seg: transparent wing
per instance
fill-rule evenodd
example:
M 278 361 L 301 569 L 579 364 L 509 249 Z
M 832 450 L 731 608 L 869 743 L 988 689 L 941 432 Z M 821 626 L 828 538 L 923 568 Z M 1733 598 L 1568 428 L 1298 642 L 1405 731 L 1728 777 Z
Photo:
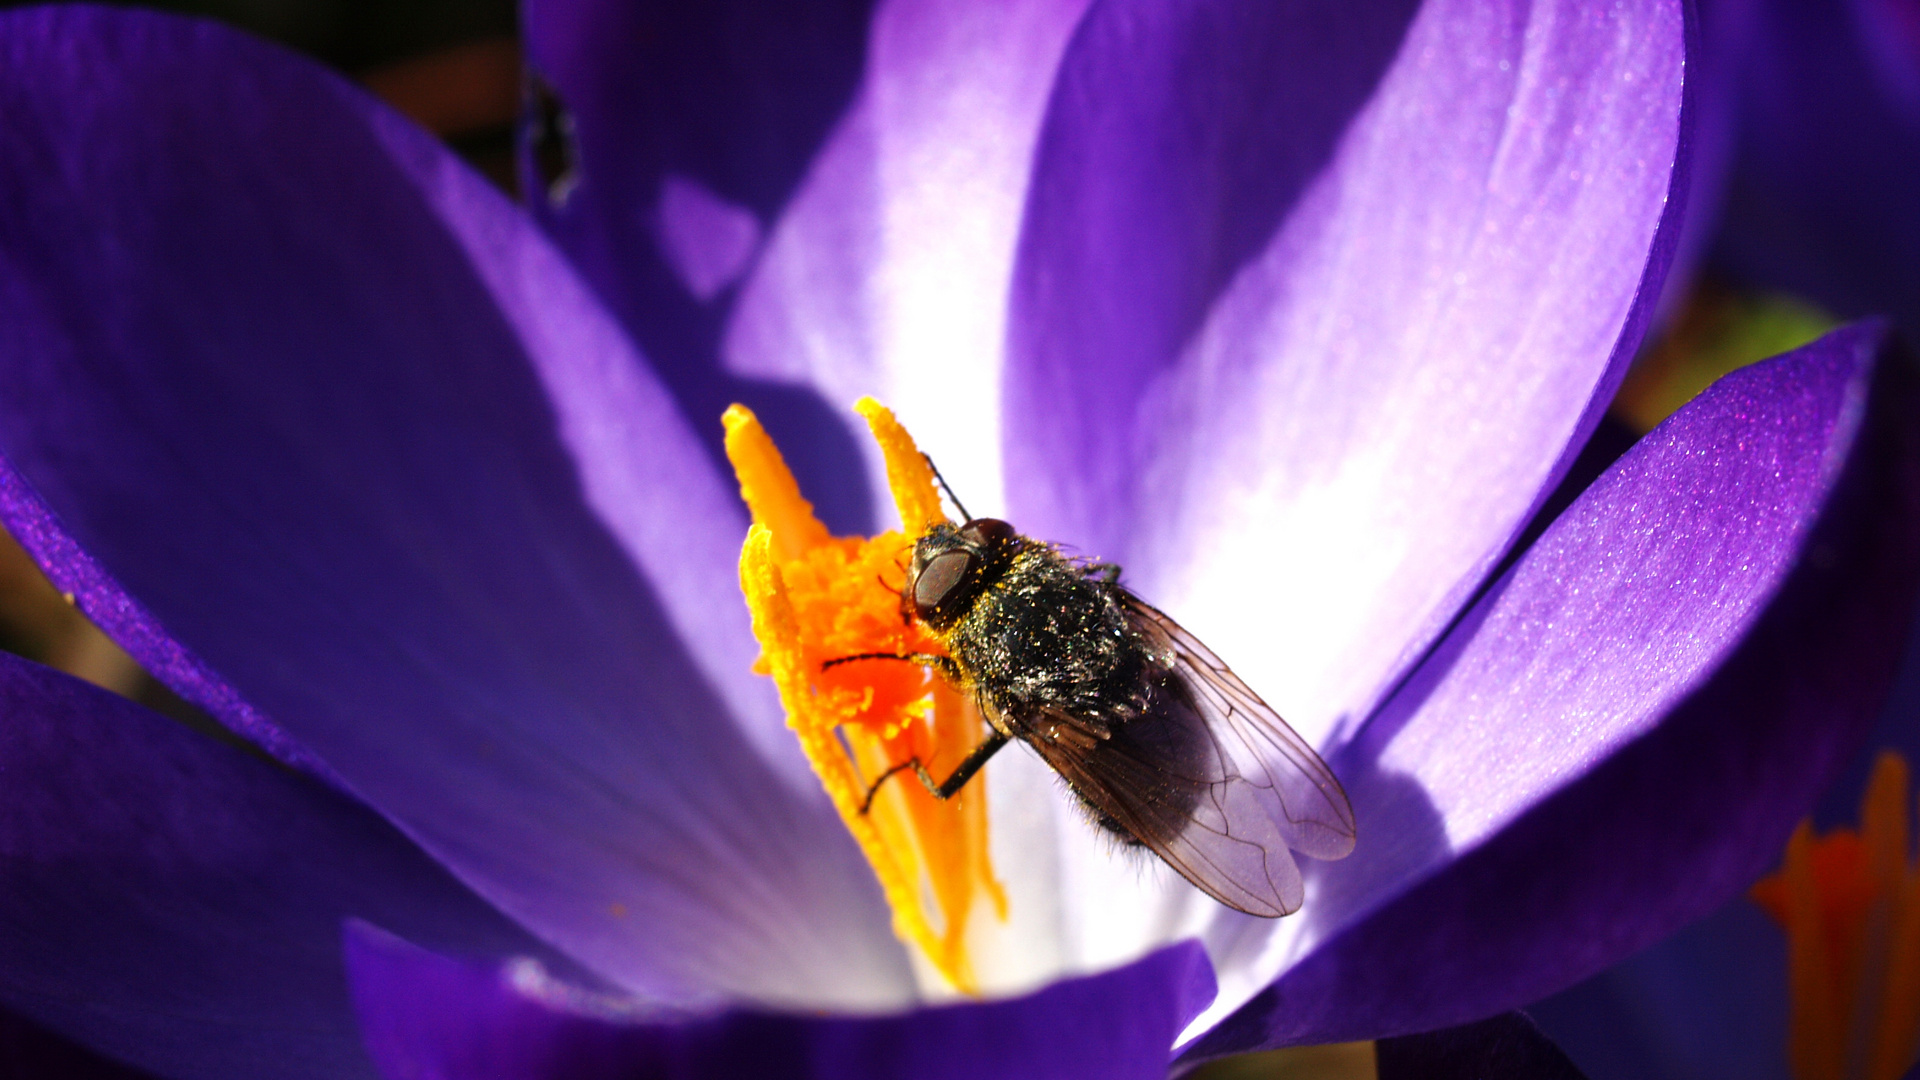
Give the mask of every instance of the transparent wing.
M 1356 832 L 1351 806 L 1341 786 L 1320 757 L 1210 651 L 1167 616 L 1122 590 L 1122 596 L 1135 629 L 1170 663 L 1170 670 L 1153 684 L 1151 713 L 1094 738 L 1084 723 L 1053 713 L 1036 718 L 1028 741 L 1094 809 L 1147 846 L 1192 883 L 1227 906 L 1255 915 L 1273 917 L 1296 911 L 1303 899 L 1303 882 L 1290 850 L 1323 860 L 1343 857 L 1353 849 Z
M 1184 676 L 1233 776 L 1258 792 L 1253 797 L 1266 807 L 1288 848 L 1320 860 L 1340 859 L 1352 852 L 1357 834 L 1352 807 L 1342 786 L 1319 755 L 1209 649 L 1163 613 L 1126 592 L 1125 600 L 1136 629 L 1163 642 L 1173 655 L 1175 669 Z

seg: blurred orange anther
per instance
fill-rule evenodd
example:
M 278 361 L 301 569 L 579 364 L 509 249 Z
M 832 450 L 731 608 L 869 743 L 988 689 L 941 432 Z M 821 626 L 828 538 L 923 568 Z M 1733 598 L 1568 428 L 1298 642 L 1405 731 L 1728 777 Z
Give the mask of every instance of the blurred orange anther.
M 1899 1080 L 1920 1056 L 1920 864 L 1913 858 L 1910 834 L 1908 765 L 1898 753 L 1884 750 L 1877 760 L 1861 804 L 1859 831 L 1841 828 L 1819 836 L 1803 821 L 1788 842 L 1781 870 L 1755 884 L 1749 895 L 1784 927 L 1788 940 L 1791 1019 L 1787 1046 L 1796 1080 Z

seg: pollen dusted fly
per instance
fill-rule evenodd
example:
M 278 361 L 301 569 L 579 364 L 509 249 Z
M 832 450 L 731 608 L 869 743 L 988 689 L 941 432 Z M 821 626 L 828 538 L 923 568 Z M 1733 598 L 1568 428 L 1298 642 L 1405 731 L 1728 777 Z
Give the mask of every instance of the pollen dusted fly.
M 1339 859 L 1352 851 L 1357 833 L 1351 804 L 1338 781 L 1314 750 L 1201 642 L 1120 584 L 1116 565 L 1067 558 L 1052 545 L 1025 537 L 1003 520 L 968 517 L 963 524 L 938 523 L 917 539 L 901 595 L 904 612 L 932 632 L 947 654 L 861 653 L 828 661 L 823 668 L 870 660 L 909 661 L 931 667 L 976 702 L 993 732 L 943 780 L 936 780 L 917 757 L 896 764 L 872 783 L 866 803 L 894 773 L 911 770 L 930 793 L 944 801 L 959 791 L 998 750 L 1015 738 L 1031 746 L 1062 779 L 1099 825 L 1129 843 L 1146 846 L 1196 886 L 1229 907 L 1264 918 L 1290 914 L 1301 905 L 1305 888 L 1292 851 L 1318 859 Z

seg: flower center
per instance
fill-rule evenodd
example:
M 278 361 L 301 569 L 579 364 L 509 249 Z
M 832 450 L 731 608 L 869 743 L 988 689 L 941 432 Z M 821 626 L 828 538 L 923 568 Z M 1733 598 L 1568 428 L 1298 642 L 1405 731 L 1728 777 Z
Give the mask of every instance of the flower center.
M 1884 750 L 1877 761 L 1862 801 L 1859 830 L 1840 828 L 1817 837 L 1804 821 L 1789 840 L 1781 870 L 1755 884 L 1749 895 L 1787 931 L 1791 1017 L 1787 1050 L 1796 1080 L 1898 1080 L 1920 1055 L 1920 863 L 1913 859 L 1909 840 L 1908 765 L 1899 754 Z
M 930 466 L 891 412 L 868 397 L 855 404 L 881 449 L 903 530 L 872 537 L 832 537 L 818 521 L 774 444 L 750 411 L 736 403 L 725 413 L 726 449 L 753 519 L 741 556 L 741 582 L 762 654 L 754 669 L 775 679 L 791 727 L 840 815 L 875 872 L 892 910 L 894 929 L 957 991 L 974 994 L 978 984 L 967 947 L 969 923 L 984 897 L 1004 922 L 1008 904 L 988 858 L 985 777 L 976 777 L 951 800 L 937 800 L 906 770 L 874 789 L 887 772 L 913 759 L 938 772 L 961 761 L 990 731 L 971 701 L 922 664 L 890 658 L 831 664 L 850 656 L 944 655 L 944 647 L 925 627 L 907 617 L 900 591 L 916 537 L 944 519 Z

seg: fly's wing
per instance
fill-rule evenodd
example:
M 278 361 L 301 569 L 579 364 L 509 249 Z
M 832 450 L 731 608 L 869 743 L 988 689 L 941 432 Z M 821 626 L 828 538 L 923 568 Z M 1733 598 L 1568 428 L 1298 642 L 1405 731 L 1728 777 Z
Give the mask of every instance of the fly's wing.
M 1192 883 L 1230 908 L 1272 918 L 1298 910 L 1305 888 L 1290 850 L 1321 859 L 1342 858 L 1354 848 L 1355 821 L 1345 793 L 1320 757 L 1210 651 L 1167 616 L 1122 590 L 1122 598 L 1133 626 L 1172 667 L 1154 683 L 1151 714 L 1114 727 L 1109 737 L 1094 741 L 1045 737 L 1045 730 L 1079 727 L 1067 717 L 1041 717 L 1029 742 L 1092 808 L 1155 852 Z
M 1135 627 L 1151 639 L 1158 638 L 1172 653 L 1176 670 L 1185 677 L 1232 776 L 1264 806 L 1288 847 L 1312 858 L 1335 861 L 1351 853 L 1356 841 L 1356 825 L 1350 801 L 1336 777 L 1319 755 L 1209 649 L 1169 617 L 1128 593 L 1124 600 Z

